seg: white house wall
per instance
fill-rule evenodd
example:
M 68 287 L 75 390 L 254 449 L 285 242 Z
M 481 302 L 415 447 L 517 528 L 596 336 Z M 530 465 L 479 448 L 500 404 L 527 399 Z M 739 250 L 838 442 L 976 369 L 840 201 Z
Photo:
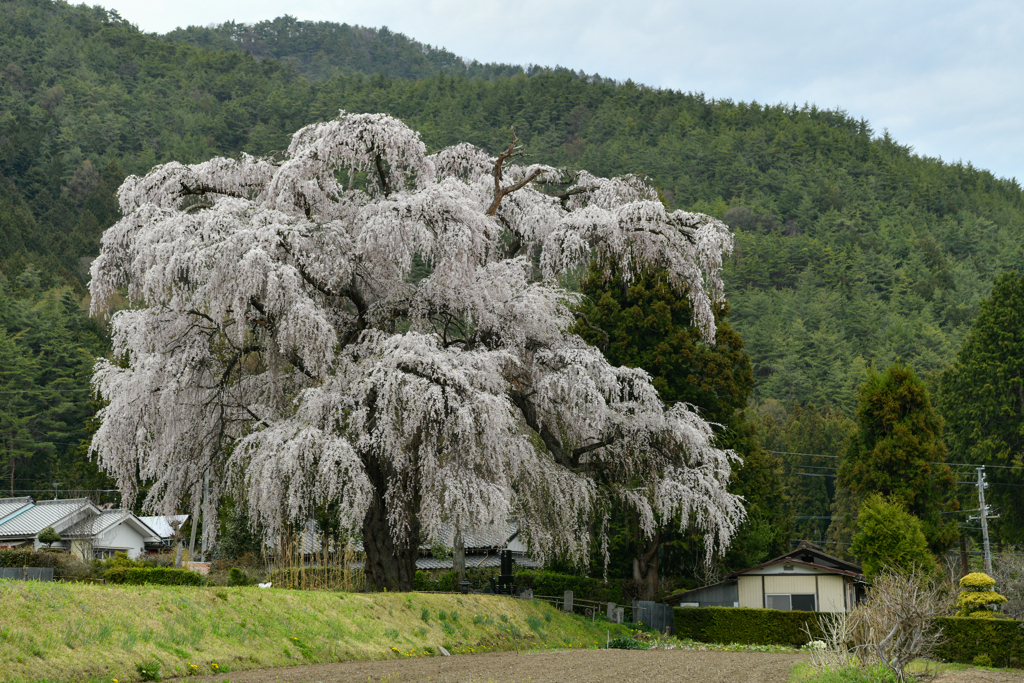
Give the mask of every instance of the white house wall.
M 120 523 L 103 532 L 94 542 L 94 549 L 111 549 L 124 551 L 132 559 L 138 558 L 141 554 L 144 547 L 144 538 L 126 523 Z

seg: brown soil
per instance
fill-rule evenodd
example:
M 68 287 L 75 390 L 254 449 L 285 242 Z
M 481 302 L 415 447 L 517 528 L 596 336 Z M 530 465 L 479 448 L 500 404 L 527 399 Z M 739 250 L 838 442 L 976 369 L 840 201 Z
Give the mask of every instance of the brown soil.
M 616 650 L 533 653 L 529 654 L 501 653 L 338 663 L 238 672 L 187 680 L 194 681 L 230 681 L 234 683 L 350 683 L 411 683 L 415 682 L 446 683 L 619 683 L 638 681 L 665 683 L 692 681 L 696 683 L 786 683 L 792 665 L 802 660 L 803 656 L 796 654 L 670 650 L 633 651 Z M 973 683 L 974 679 L 952 679 L 946 683 Z

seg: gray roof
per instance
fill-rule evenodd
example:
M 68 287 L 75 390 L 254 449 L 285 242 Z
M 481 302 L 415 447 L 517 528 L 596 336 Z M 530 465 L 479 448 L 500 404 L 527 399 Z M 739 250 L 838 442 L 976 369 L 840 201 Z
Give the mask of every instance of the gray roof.
M 95 517 L 83 519 L 63 532 L 62 536 L 66 538 L 94 538 L 100 535 L 106 530 L 123 523 L 131 525 L 144 537 L 146 542 L 154 542 L 159 540 L 158 534 L 129 510 L 116 509 L 114 510 L 105 510 Z
M 466 555 L 466 569 L 481 568 L 495 568 L 500 567 L 500 553 L 493 553 L 486 555 Z M 429 557 L 419 557 L 416 562 L 417 570 L 449 570 L 453 568 L 453 562 L 451 558 L 445 559 Z M 528 568 L 537 568 L 542 565 L 529 557 L 516 555 L 513 559 L 516 565 Z
M 28 497 L 21 497 L 17 498 L 0 498 L 0 524 L 6 519 L 20 510 L 31 505 L 33 501 Z
M 149 527 L 162 539 L 170 539 L 174 534 L 171 524 L 172 521 L 177 521 L 183 528 L 190 515 L 184 514 L 185 515 L 163 516 L 145 516 L 138 518 Z
M 0 538 L 14 538 L 33 537 L 46 528 L 52 526 L 59 533 L 87 517 L 98 515 L 100 511 L 89 499 L 62 500 L 41 501 L 0 524 Z

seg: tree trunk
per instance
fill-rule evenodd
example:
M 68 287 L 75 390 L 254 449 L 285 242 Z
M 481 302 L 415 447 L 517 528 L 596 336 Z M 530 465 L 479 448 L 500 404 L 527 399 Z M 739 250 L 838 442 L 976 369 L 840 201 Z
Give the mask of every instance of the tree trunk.
M 965 576 L 969 573 L 969 565 L 965 537 L 961 534 L 960 541 L 961 574 L 961 578 Z
M 457 581 L 460 583 L 466 579 L 465 554 L 465 550 L 463 538 L 461 531 L 457 531 L 454 536 L 453 545 L 453 567 L 457 574 Z
M 636 555 L 633 560 L 633 578 L 638 592 L 637 599 L 642 600 L 654 600 L 658 587 L 658 552 L 660 545 L 660 533 L 656 532 L 651 538 L 646 540 L 643 551 Z
M 373 486 L 371 502 L 362 526 L 365 557 L 365 578 L 367 590 L 413 591 L 413 580 L 416 570 L 416 561 L 419 555 L 420 529 L 418 514 L 418 500 L 404 502 L 408 507 L 406 517 L 408 525 L 400 544 L 395 542 L 387 518 L 387 507 L 388 477 L 382 472 L 376 458 L 367 458 L 366 472 Z

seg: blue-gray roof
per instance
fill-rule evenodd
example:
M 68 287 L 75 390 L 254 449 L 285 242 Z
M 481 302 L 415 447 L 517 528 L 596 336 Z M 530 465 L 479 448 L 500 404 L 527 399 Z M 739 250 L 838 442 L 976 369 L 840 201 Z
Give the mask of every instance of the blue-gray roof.
M 84 519 L 99 514 L 101 510 L 87 499 L 40 501 L 0 523 L 0 539 L 33 537 L 46 528 L 52 526 L 59 533 Z
M 0 498 L 0 525 L 19 511 L 31 506 L 32 502 L 31 498 L 27 497 L 20 497 L 16 498 Z

